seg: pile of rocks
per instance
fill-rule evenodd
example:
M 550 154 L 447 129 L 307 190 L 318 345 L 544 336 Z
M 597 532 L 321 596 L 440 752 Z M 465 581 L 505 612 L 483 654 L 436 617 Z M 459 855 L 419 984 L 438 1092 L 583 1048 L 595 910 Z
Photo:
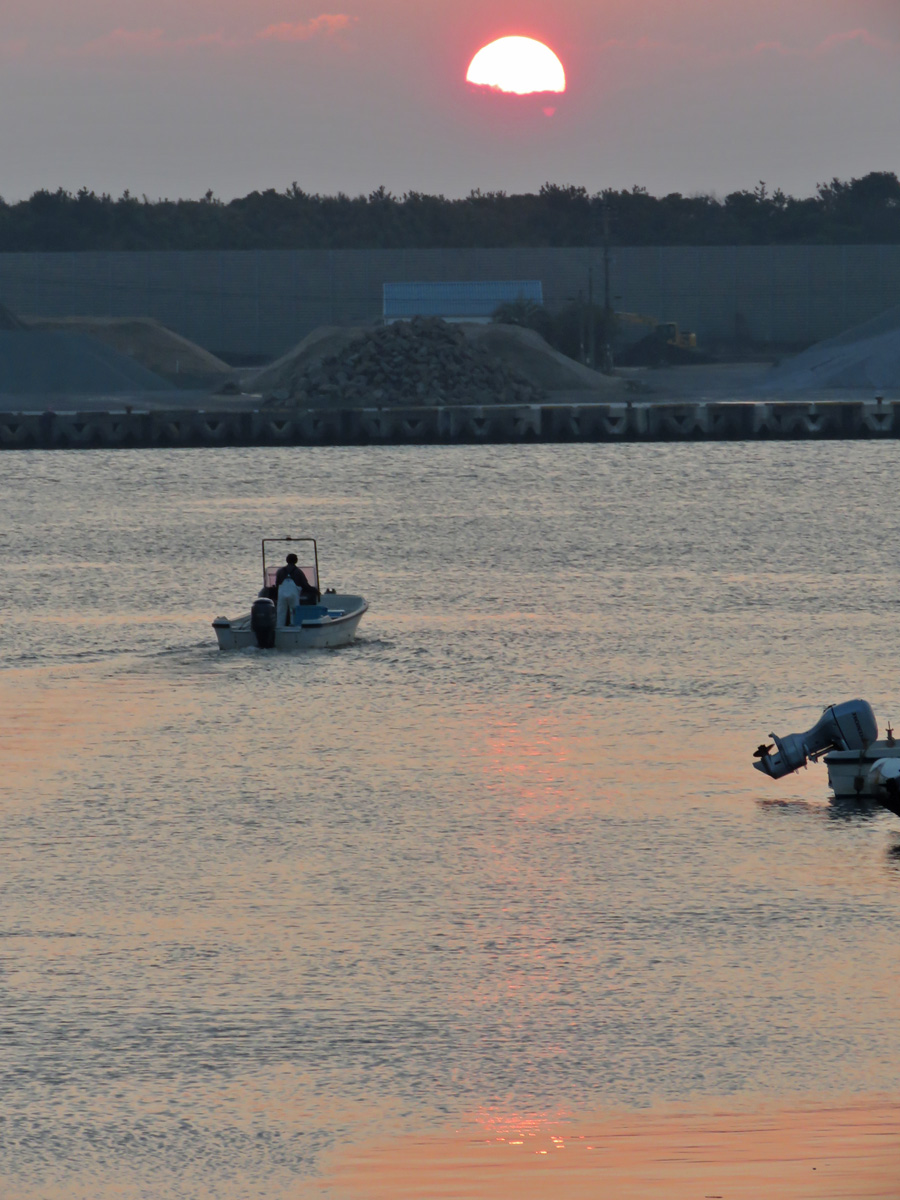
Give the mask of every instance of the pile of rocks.
M 306 408 L 346 408 L 433 405 L 533 404 L 546 398 L 543 389 L 481 347 L 470 343 L 459 329 L 437 318 L 418 318 L 368 330 L 337 353 L 306 365 L 300 365 L 266 399 L 270 405 Z

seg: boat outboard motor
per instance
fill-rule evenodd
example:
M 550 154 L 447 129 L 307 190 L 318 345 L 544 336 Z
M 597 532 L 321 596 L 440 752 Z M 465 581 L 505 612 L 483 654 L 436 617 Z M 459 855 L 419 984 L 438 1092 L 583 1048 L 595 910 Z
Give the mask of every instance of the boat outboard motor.
M 250 618 L 251 629 L 255 636 L 259 648 L 274 648 L 275 644 L 276 624 L 276 605 L 269 597 L 259 597 L 252 603 Z
M 775 746 L 760 745 L 753 755 L 759 760 L 752 764 L 758 770 L 774 778 L 781 778 L 805 765 L 808 759 L 816 759 L 830 750 L 862 750 L 877 739 L 878 730 L 873 711 L 867 701 L 856 699 L 826 708 L 818 722 L 805 733 L 787 735 L 784 739 L 771 734 Z

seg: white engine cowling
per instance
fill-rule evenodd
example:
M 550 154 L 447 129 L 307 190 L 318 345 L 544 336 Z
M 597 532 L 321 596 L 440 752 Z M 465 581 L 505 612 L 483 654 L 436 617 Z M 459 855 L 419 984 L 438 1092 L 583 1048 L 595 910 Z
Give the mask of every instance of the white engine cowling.
M 752 764 L 758 770 L 774 778 L 781 778 L 805 765 L 809 759 L 816 759 L 830 750 L 862 750 L 878 738 L 877 724 L 871 706 L 865 700 L 857 699 L 827 707 L 818 722 L 804 733 L 786 735 L 783 739 L 771 734 L 775 746 L 760 745 L 754 756 L 759 760 Z

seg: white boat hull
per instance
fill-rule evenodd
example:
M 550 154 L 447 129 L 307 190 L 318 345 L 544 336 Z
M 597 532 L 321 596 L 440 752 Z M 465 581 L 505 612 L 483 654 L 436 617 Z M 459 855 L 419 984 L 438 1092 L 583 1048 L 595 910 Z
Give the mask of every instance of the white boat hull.
M 338 648 L 353 641 L 358 625 L 368 606 L 363 597 L 339 594 L 325 594 L 321 602 L 329 609 L 327 614 L 313 620 L 303 621 L 298 625 L 280 626 L 276 628 L 274 649 L 283 651 Z M 256 634 L 252 631 L 249 613 L 234 620 L 219 617 L 213 623 L 220 650 L 237 650 L 257 647 Z
M 862 751 L 830 751 L 824 759 L 828 772 L 829 785 L 837 798 L 868 798 L 882 801 L 895 790 L 888 785 L 892 773 L 889 766 L 886 770 L 881 764 L 892 764 L 896 760 L 900 765 L 900 743 L 895 741 L 879 740 L 870 744 Z

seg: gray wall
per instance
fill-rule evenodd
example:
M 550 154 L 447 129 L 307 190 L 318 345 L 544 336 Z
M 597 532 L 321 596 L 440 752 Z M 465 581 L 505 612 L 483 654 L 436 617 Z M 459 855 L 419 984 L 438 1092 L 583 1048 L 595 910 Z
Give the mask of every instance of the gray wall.
M 0 255 L 0 301 L 21 315 L 151 316 L 213 351 L 270 356 L 283 352 L 317 325 L 359 323 L 380 316 L 382 282 L 407 280 L 542 279 L 546 304 L 553 308 L 587 291 L 588 269 L 592 267 L 596 300 L 602 301 L 602 250 L 548 249 L 447 250 L 108 252 Z M 707 247 L 615 248 L 610 279 L 615 307 L 678 321 L 683 328 L 696 330 L 701 341 L 734 337 L 737 326 L 756 341 L 803 344 L 828 337 L 900 303 L 900 246 L 782 246 L 774 247 Z

